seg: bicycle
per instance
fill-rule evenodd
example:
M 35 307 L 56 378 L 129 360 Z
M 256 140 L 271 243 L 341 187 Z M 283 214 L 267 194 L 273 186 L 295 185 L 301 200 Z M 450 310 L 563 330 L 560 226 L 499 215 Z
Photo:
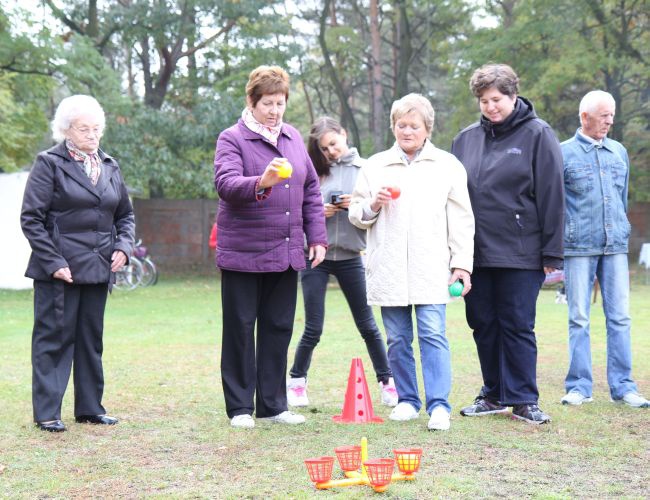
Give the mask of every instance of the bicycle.
M 131 258 L 128 264 L 124 266 L 115 273 L 115 279 L 114 288 L 121 290 L 134 290 L 141 282 L 143 274 L 143 267 L 139 260 Z
M 139 285 L 146 287 L 155 285 L 158 280 L 158 272 L 156 266 L 149 256 L 147 247 L 142 245 L 142 241 L 140 238 L 136 243 L 134 254 L 132 258 L 139 261 L 142 266 L 142 277 Z
M 158 270 L 148 254 L 147 248 L 142 245 L 142 241 L 140 238 L 136 243 L 134 253 L 129 260 L 129 263 L 116 272 L 116 277 L 115 288 L 119 290 L 132 290 L 139 286 L 151 286 L 156 284 L 158 280 Z

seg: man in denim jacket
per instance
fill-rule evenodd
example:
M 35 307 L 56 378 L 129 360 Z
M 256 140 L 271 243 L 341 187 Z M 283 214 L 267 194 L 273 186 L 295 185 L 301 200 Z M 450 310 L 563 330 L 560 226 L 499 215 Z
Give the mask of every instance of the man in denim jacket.
M 607 334 L 607 376 L 612 401 L 635 407 L 650 407 L 650 402 L 640 395 L 631 375 L 632 357 L 631 353 L 629 301 L 628 242 L 631 227 L 626 216 L 629 175 L 629 162 L 626 150 L 621 144 L 607 137 L 615 112 L 615 102 L 611 94 L 598 90 L 587 93 L 580 102 L 579 113 L 581 124 L 574 137 L 561 144 L 563 154 L 566 206 L 564 245 L 565 256 L 564 267 L 569 313 L 569 368 L 565 381 L 566 394 L 561 400 L 563 404 L 578 405 L 592 401 L 592 373 L 590 339 L 590 297 L 595 276 L 601 287 Z

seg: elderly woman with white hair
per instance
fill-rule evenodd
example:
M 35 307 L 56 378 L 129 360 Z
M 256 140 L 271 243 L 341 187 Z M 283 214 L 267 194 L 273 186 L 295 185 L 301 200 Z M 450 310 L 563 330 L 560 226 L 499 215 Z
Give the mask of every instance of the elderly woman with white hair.
M 57 108 L 52 126 L 54 140 L 59 142 L 56 146 L 38 154 L 26 184 L 21 215 L 21 227 L 33 250 L 25 275 L 34 280 L 34 323 L 32 337 L 32 396 L 34 419 L 38 428 L 51 432 L 62 432 L 67 429 L 61 419 L 62 399 L 74 364 L 74 413 L 76 422 L 109 425 L 115 425 L 118 420 L 107 415 L 102 403 L 104 383 L 102 363 L 104 314 L 108 291 L 114 281 L 114 273 L 127 262 L 132 251 L 134 238 L 134 213 L 118 163 L 98 148 L 105 124 L 104 111 L 94 98 L 83 95 L 74 95 L 63 100 Z
M 404 421 L 417 418 L 422 405 L 419 394 L 413 348 L 413 330 L 412 311 L 415 311 L 425 393 L 425 408 L 430 417 L 428 424 L 430 430 L 449 430 L 451 407 L 448 400 L 451 384 L 451 367 L 449 346 L 446 336 L 446 305 L 450 300 L 449 285 L 460 279 L 463 284 L 462 296 L 470 291 L 473 256 L 474 219 L 468 194 L 466 173 L 462 165 L 454 156 L 435 147 L 429 139 L 434 124 L 434 111 L 428 99 L 418 94 L 410 94 L 393 103 L 390 119 L 396 141 L 392 148 L 371 157 L 358 176 L 349 210 L 350 221 L 358 227 L 367 229 L 367 296 L 369 304 L 381 306 L 381 313 L 388 340 L 388 357 L 400 401 L 390 414 L 391 420 Z

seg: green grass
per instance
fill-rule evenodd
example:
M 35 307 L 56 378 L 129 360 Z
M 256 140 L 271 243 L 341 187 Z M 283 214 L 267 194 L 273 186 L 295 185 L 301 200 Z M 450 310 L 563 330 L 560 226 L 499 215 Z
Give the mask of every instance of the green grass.
M 415 482 L 393 484 L 384 495 L 395 498 L 471 497 L 531 497 L 538 498 L 617 497 L 640 498 L 649 496 L 650 412 L 611 404 L 606 383 L 604 321 L 599 301 L 592 314 L 595 403 L 576 408 L 559 405 L 567 362 L 566 306 L 554 304 L 554 291 L 543 291 L 539 300 L 537 326 L 539 349 L 538 377 L 542 408 L 554 417 L 552 424 L 536 427 L 501 416 L 476 419 L 459 417 L 458 410 L 473 399 L 482 381 L 473 339 L 465 323 L 462 301 L 448 306 L 448 332 L 453 356 L 452 425 L 450 432 L 427 433 L 425 416 L 405 424 L 388 421 L 388 408 L 380 406 L 369 359 L 339 289 L 329 289 L 325 333 L 314 355 L 310 378 L 311 406 L 304 411 L 308 423 L 294 428 L 262 423 L 250 431 L 230 429 L 226 418 L 219 374 L 220 304 L 217 277 L 164 279 L 154 288 L 112 294 L 106 312 L 104 364 L 106 383 L 104 406 L 122 422 L 111 429 L 73 423 L 71 382 L 64 402 L 63 417 L 70 431 L 57 435 L 37 431 L 32 423 L 30 351 L 32 292 L 0 291 L 0 496 L 15 498 L 163 498 L 363 498 L 374 493 L 362 486 L 317 492 L 309 482 L 303 459 L 332 453 L 335 446 L 358 443 L 363 435 L 368 437 L 370 457 L 390 456 L 394 447 L 419 446 L 425 448 L 422 468 Z M 335 425 L 330 417 L 341 413 L 351 357 L 362 357 L 377 415 L 387 419 L 382 425 Z M 634 376 L 642 391 L 650 395 L 650 287 L 635 283 L 632 296 Z M 304 325 L 302 306 L 299 302 L 290 357 Z

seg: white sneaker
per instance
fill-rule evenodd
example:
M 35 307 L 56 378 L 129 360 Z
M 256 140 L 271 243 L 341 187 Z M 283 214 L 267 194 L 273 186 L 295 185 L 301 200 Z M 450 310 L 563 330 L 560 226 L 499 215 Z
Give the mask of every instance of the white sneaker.
M 427 426 L 429 430 L 449 430 L 450 426 L 450 414 L 444 407 L 440 406 L 436 406 L 432 411 L 429 421 Z
M 290 378 L 287 383 L 287 400 L 289 406 L 300 407 L 308 406 L 309 402 L 306 391 L 306 380 L 305 376 L 300 378 Z
M 623 403 L 635 408 L 650 408 L 650 401 L 649 401 L 639 394 L 634 392 L 629 392 L 624 395 L 622 399 L 618 400 L 613 400 L 614 403 Z
M 590 397 L 585 396 L 577 391 L 570 391 L 561 399 L 561 403 L 565 405 L 580 405 L 584 403 L 589 403 L 594 400 Z
M 255 422 L 251 415 L 244 414 L 234 416 L 231 420 L 231 426 L 235 428 L 254 428 Z
M 386 384 L 379 382 L 381 393 L 381 401 L 383 405 L 390 407 L 395 407 L 398 403 L 398 394 L 394 384 L 394 380 L 391 376 Z
M 392 410 L 388 418 L 395 421 L 406 421 L 418 418 L 419 414 L 417 410 L 410 404 L 405 402 L 401 402 Z
M 305 417 L 301 415 L 289 411 L 285 411 L 277 415 L 269 417 L 259 419 L 276 423 L 294 425 L 301 424 L 305 423 Z

